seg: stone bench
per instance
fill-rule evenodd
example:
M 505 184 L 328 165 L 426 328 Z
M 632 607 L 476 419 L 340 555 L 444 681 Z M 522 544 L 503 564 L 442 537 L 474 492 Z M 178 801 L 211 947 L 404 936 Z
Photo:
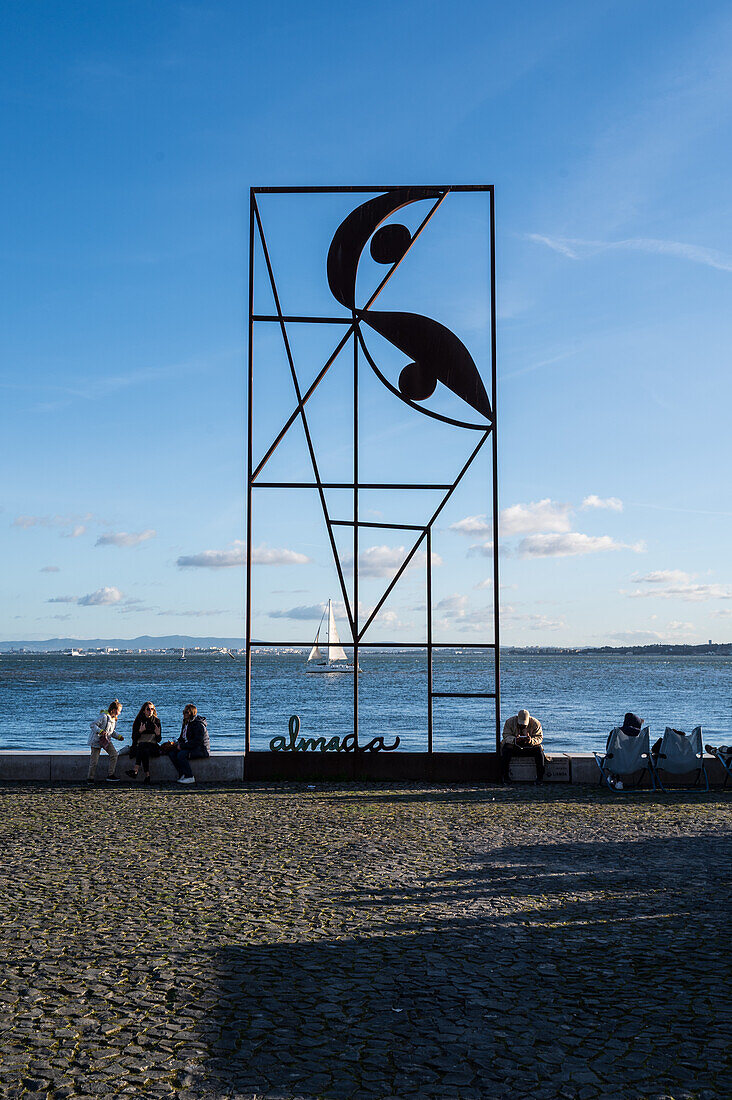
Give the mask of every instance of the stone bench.
M 207 759 L 191 761 L 194 774 L 200 782 L 262 782 L 285 781 L 321 782 L 342 780 L 385 782 L 396 781 L 459 784 L 484 783 L 492 775 L 498 775 L 495 754 L 425 753 L 363 754 L 357 758 L 351 753 L 277 753 L 254 751 L 246 758 L 244 752 L 216 752 Z M 83 782 L 88 774 L 89 750 L 44 751 L 0 750 L 0 782 Z M 546 782 L 597 786 L 601 777 L 592 753 L 557 752 L 547 754 Z M 177 777 L 172 765 L 164 756 L 151 760 L 152 783 L 172 783 Z M 518 782 L 532 782 L 536 775 L 534 761 L 515 758 L 511 761 L 510 776 Z M 725 773 L 721 763 L 711 756 L 704 756 L 711 787 L 724 786 Z M 117 775 L 126 782 L 143 782 L 128 779 L 124 772 L 133 764 L 124 746 L 117 765 Z M 107 756 L 102 752 L 96 772 L 97 781 L 103 781 L 107 774 Z M 695 778 L 691 776 L 669 777 L 668 786 L 690 786 Z
M 80 782 L 87 778 L 89 764 L 89 751 L 64 751 L 43 753 L 35 751 L 0 750 L 0 781 Z M 195 760 L 190 762 L 194 775 L 203 782 L 229 782 L 242 781 L 244 776 L 244 754 L 240 752 L 217 752 L 207 759 Z M 169 760 L 162 756 L 151 760 L 151 780 L 157 783 L 176 780 L 176 772 Z M 116 773 L 122 780 L 129 780 L 124 772 L 134 764 L 125 750 L 119 756 Z M 108 756 L 102 751 L 96 771 L 96 780 L 105 780 L 108 769 Z

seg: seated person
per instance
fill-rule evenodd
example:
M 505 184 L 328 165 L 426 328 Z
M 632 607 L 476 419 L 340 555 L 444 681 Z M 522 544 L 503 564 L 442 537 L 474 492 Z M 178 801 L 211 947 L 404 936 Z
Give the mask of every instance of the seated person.
M 195 781 L 189 761 L 193 759 L 209 758 L 210 752 L 210 744 L 206 718 L 198 716 L 196 704 L 188 703 L 184 709 L 181 734 L 174 747 L 170 751 L 168 755 L 179 775 L 178 782 L 184 784 L 193 784 Z
M 623 724 L 619 727 L 622 732 L 628 736 L 637 736 L 641 733 L 643 726 L 643 720 L 635 714 L 631 712 L 627 712 L 624 717 Z M 618 774 L 610 772 L 610 780 L 616 790 L 623 790 L 623 784 L 622 779 Z M 606 752 L 609 748 L 606 744 Z
M 536 783 L 541 784 L 545 770 L 545 760 L 542 747 L 543 733 L 541 723 L 530 715 L 526 709 L 521 709 L 517 715 L 508 719 L 504 726 L 501 749 L 501 765 L 502 781 L 506 783 L 510 782 L 509 771 L 511 757 L 529 756 L 535 760 L 537 776 Z
M 127 771 L 127 775 L 136 779 L 142 764 L 146 783 L 151 783 L 150 768 L 150 758 L 159 755 L 159 750 L 158 746 L 162 738 L 161 725 L 154 704 L 149 701 L 144 703 L 133 723 L 132 732 L 132 746 L 129 754 L 134 756 L 135 768 Z
M 637 736 L 641 733 L 643 725 L 643 719 L 639 718 L 636 714 L 629 712 L 624 715 L 623 723 L 620 728 L 622 732 L 629 736 Z

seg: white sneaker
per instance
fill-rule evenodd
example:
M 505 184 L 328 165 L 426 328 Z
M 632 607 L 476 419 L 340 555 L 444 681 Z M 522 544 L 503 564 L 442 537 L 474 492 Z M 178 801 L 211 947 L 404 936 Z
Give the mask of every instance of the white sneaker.
M 192 784 L 196 781 L 194 775 L 189 777 L 183 777 L 179 778 L 177 782 L 180 784 Z
M 617 779 L 614 784 L 615 791 L 616 790 L 623 790 L 623 784 L 621 779 Z

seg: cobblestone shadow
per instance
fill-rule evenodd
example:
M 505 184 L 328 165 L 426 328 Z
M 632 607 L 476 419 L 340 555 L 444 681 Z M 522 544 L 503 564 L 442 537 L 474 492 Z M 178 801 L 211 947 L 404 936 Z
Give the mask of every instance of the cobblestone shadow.
M 201 1079 L 215 1094 L 338 1100 L 361 1097 L 552 1098 L 719 1098 L 732 1097 L 732 1020 L 729 1009 L 728 917 L 731 900 L 732 836 L 507 846 L 475 854 L 466 867 L 415 889 L 347 890 L 340 899 L 353 915 L 368 909 L 375 932 L 373 938 L 231 949 L 219 956 L 220 1000 L 207 1039 L 219 1047 Z M 396 911 L 405 917 L 418 901 L 423 916 L 384 933 Z M 440 918 L 425 932 L 424 907 Z
M 0 785 L 0 1100 L 90 1100 L 97 1096 L 157 1100 L 432 1098 L 443 1100 L 729 1100 L 732 1096 L 729 919 L 732 903 L 732 791 L 698 796 L 613 798 L 599 791 L 351 785 L 310 790 L 301 784 L 229 789 L 38 787 Z

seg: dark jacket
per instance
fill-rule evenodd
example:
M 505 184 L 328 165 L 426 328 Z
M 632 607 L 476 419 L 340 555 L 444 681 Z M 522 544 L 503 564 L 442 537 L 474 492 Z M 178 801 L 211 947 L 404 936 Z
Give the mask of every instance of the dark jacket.
M 138 716 L 133 722 L 132 733 L 132 744 L 135 745 L 138 741 L 157 744 L 160 743 L 162 736 L 160 719 L 156 716 L 148 718 Z
M 207 727 L 207 719 L 197 715 L 182 730 L 178 743 L 178 747 L 187 749 L 190 757 L 204 758 L 210 756 L 210 742 Z
M 632 736 L 636 736 L 640 734 L 642 729 L 642 721 L 636 714 L 629 712 L 625 714 L 623 723 L 621 727 L 622 731 L 627 735 Z

